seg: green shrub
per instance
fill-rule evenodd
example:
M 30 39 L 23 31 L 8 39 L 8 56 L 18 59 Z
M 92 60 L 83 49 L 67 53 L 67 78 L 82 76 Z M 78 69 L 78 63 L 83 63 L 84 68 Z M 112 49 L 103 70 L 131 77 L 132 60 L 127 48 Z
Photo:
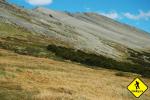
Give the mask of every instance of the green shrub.
M 49 45 L 48 44 L 47 49 L 50 51 L 55 53 L 55 55 L 67 60 L 69 60 L 77 62 L 88 65 L 92 66 L 96 66 L 105 68 L 110 69 L 114 69 L 126 72 L 131 72 L 135 73 L 140 74 L 146 77 L 150 77 L 150 68 L 148 67 L 141 66 L 140 64 L 133 64 L 125 62 L 119 62 L 110 58 L 105 57 L 101 55 L 92 54 L 83 52 L 84 51 L 72 49 L 54 45 Z
M 128 59 L 135 63 L 136 63 L 145 67 L 150 67 L 150 53 L 146 52 L 138 52 L 131 49 L 129 49 L 128 52 L 130 55 L 130 57 Z

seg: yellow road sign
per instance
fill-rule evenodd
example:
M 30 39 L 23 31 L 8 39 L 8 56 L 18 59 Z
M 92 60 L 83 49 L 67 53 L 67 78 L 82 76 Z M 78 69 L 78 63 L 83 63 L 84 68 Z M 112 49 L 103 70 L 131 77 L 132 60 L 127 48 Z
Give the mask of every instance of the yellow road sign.
M 135 97 L 139 98 L 148 88 L 148 87 L 141 79 L 137 78 L 135 79 L 129 84 L 128 89 Z

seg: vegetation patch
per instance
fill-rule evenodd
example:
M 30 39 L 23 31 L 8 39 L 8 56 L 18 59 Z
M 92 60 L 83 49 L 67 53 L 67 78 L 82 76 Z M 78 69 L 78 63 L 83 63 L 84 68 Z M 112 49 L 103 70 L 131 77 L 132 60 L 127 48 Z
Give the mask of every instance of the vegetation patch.
M 33 97 L 35 93 L 30 92 L 23 90 L 13 90 L 5 89 L 1 88 L 0 91 L 0 99 L 3 100 L 33 100 Z
M 17 67 L 16 72 L 22 72 L 24 71 L 20 68 L 18 68 Z
M 29 55 L 37 57 L 43 57 L 47 58 L 52 57 L 53 54 L 48 51 L 43 44 L 31 42 L 22 40 L 18 38 L 10 37 L 4 37 L 6 38 L 2 38 L 2 42 L 0 39 L 0 48 L 10 50 L 15 52 L 16 53 L 24 55 Z M 0 56 L 2 56 L 1 54 Z
M 11 72 L 10 72 L 0 69 L 0 77 L 15 78 L 15 74 Z
M 0 76 L 5 76 L 6 74 L 6 72 L 0 69 Z
M 55 53 L 55 55 L 67 60 L 69 60 L 77 62 L 91 66 L 103 67 L 103 68 L 119 70 L 119 71 L 130 72 L 140 74 L 145 77 L 150 77 L 150 68 L 146 66 L 141 66 L 140 64 L 136 64 L 125 62 L 121 62 L 114 60 L 110 58 L 105 57 L 101 55 L 92 54 L 83 52 L 84 51 L 72 49 L 54 45 L 49 45 L 48 44 L 47 49 L 50 51 L 54 53 Z
M 132 76 L 136 77 L 140 77 L 140 75 L 132 73 L 126 72 L 119 72 L 115 73 L 116 76 L 125 77 L 134 77 Z
M 130 55 L 130 57 L 128 59 L 135 63 L 140 65 L 144 67 L 150 67 L 150 53 L 146 52 L 139 52 L 129 49 L 128 52 Z
M 0 22 L 0 33 L 1 37 L 4 36 L 11 36 L 15 35 L 22 36 L 26 36 L 32 34 L 31 32 L 30 32 L 26 29 L 22 27 L 11 24 L 6 23 L 2 22 Z

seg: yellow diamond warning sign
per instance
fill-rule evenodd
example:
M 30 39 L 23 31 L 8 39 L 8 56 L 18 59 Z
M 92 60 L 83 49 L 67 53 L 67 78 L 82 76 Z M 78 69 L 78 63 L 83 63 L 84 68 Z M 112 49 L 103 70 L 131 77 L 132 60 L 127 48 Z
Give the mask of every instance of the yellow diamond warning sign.
M 148 88 L 148 87 L 143 81 L 138 78 L 134 79 L 128 87 L 128 89 L 135 97 L 139 98 Z

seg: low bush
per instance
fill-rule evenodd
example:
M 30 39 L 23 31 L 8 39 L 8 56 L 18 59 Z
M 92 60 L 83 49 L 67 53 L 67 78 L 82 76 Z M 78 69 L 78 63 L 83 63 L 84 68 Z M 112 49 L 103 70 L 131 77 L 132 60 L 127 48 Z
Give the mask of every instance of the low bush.
M 150 67 L 150 53 L 146 52 L 139 52 L 129 49 L 128 52 L 130 55 L 130 57 L 128 59 L 135 63 L 136 63 L 145 67 Z
M 26 43 L 22 42 L 19 42 L 15 39 L 11 40 L 13 41 L 7 40 L 9 41 L 1 42 L 0 40 L 0 48 L 10 50 L 15 52 L 16 53 L 24 55 L 29 55 L 39 57 L 49 57 L 50 55 L 50 54 L 47 50 L 47 48 L 46 50 L 44 45 L 43 47 L 35 44 L 29 44 L 25 42 Z
M 55 55 L 67 60 L 69 60 L 77 62 L 91 66 L 96 66 L 105 68 L 109 69 L 113 69 L 126 72 L 131 72 L 135 73 L 140 74 L 143 76 L 148 77 L 150 77 L 150 68 L 148 67 L 141 66 L 140 64 L 134 64 L 125 62 L 121 62 L 114 60 L 110 58 L 104 57 L 106 56 L 98 55 L 94 54 L 86 53 L 80 50 L 70 49 L 72 48 L 67 48 L 59 46 L 53 45 L 49 45 L 48 44 L 47 49 L 50 51 L 54 53 L 55 53 Z

